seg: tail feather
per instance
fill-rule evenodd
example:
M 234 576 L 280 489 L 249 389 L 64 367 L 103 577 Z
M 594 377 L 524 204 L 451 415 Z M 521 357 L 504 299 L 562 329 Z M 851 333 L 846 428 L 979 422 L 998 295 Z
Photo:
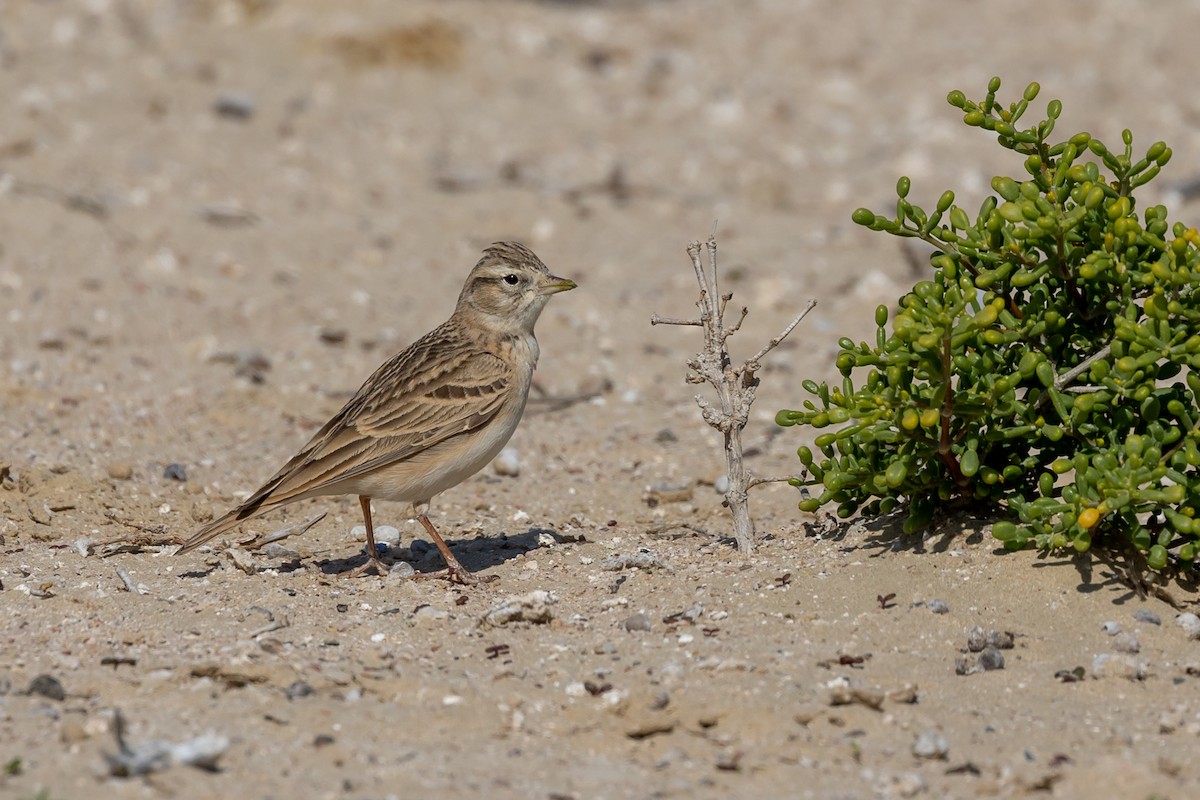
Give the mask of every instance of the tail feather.
M 248 504 L 231 509 L 225 514 L 202 527 L 188 539 L 184 543 L 174 554 L 181 555 L 191 551 L 234 528 L 239 524 L 253 517 L 266 510 L 261 503 L 252 505 Z

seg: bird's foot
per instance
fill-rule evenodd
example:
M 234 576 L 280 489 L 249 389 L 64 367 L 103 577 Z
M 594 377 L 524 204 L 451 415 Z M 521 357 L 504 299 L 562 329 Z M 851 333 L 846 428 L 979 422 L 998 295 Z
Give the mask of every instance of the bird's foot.
M 339 573 L 339 576 L 343 578 L 352 578 L 360 576 L 373 569 L 380 577 L 386 577 L 389 572 L 389 567 L 382 562 L 378 557 L 369 557 L 367 561 L 358 567 Z
M 412 577 L 419 580 L 444 579 L 460 585 L 471 586 L 499 581 L 499 575 L 487 575 L 481 576 L 471 573 L 456 562 L 445 569 L 430 573 L 418 573 Z

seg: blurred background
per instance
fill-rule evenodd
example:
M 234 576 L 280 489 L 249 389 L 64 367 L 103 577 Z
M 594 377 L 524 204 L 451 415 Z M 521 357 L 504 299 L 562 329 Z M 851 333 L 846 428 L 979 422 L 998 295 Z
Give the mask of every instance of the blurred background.
M 1003 77 L 1002 100 L 1012 101 L 1032 79 L 1044 88 L 1034 107 L 1062 99 L 1061 133 L 1087 130 L 1115 146 L 1128 125 L 1141 149 L 1162 137 L 1174 148 L 1174 160 L 1145 196 L 1172 199 L 1172 218 L 1195 218 L 1199 208 L 1186 189 L 1200 177 L 1199 3 L 1138 5 L 1093 0 L 931 3 L 669 0 L 573 2 L 478 0 L 323 2 L 256 0 L 9 0 L 0 4 L 0 375 L 5 398 L 0 444 L 51 461 L 93 436 L 119 451 L 138 451 L 137 420 L 166 427 L 170 437 L 209 435 L 188 418 L 216 405 L 231 381 L 265 382 L 286 409 L 289 391 L 345 393 L 393 351 L 444 318 L 481 247 L 499 238 L 520 238 L 583 288 L 544 317 L 542 382 L 552 390 L 609 382 L 618 396 L 648 398 L 668 409 L 690 405 L 680 359 L 698 345 L 686 331 L 648 327 L 651 313 L 681 316 L 691 310 L 696 289 L 683 247 L 716 230 L 729 285 L 752 311 L 739 346 L 749 353 L 813 297 L 821 303 L 776 362 L 760 403 L 763 426 L 778 407 L 797 401 L 799 377 L 830 375 L 838 335 L 869 336 L 874 305 L 894 300 L 913 283 L 913 269 L 894 240 L 850 224 L 856 206 L 888 211 L 899 174 L 912 178 L 912 200 L 929 205 L 948 187 L 969 210 L 978 206 L 994 173 L 1017 174 L 1021 165 L 982 131 L 966 128 L 944 98 L 954 87 L 979 100 L 991 75 Z M 28 440 L 30 429 L 57 427 L 96 397 L 102 401 L 68 444 Z

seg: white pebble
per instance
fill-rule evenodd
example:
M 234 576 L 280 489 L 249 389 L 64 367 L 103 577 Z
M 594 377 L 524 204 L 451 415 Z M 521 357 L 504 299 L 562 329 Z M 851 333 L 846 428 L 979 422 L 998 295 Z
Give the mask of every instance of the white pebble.
M 520 473 L 520 461 L 518 452 L 515 448 L 505 447 L 493 461 L 493 469 L 498 475 L 512 477 L 517 477 Z
M 1114 636 L 1121 631 L 1121 626 L 1116 621 L 1107 621 L 1101 624 L 1102 629 L 1108 636 Z
M 723 474 L 714 481 L 714 488 L 717 493 L 724 495 L 729 491 L 730 485 L 730 480 L 727 474 Z
M 936 731 L 931 730 L 920 734 L 914 743 L 912 749 L 913 754 L 919 758 L 934 759 L 944 759 L 948 756 L 949 746 L 945 738 Z
M 517 510 L 510 519 L 514 522 L 523 523 L 531 521 L 531 516 L 523 510 Z
M 1200 639 L 1200 617 L 1193 613 L 1188 612 L 1178 615 L 1175 619 L 1176 624 L 1180 626 L 1190 640 L 1195 640 Z

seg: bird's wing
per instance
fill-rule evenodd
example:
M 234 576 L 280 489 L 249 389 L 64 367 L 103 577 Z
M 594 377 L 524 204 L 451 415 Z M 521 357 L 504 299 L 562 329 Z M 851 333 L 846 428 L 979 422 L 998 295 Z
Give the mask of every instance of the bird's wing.
M 502 359 L 481 347 L 470 346 L 451 332 L 438 329 L 382 365 L 339 412 L 242 507 L 250 514 L 266 501 L 272 506 L 298 496 L 403 461 L 449 438 L 482 427 L 500 411 L 514 378 L 511 367 Z

